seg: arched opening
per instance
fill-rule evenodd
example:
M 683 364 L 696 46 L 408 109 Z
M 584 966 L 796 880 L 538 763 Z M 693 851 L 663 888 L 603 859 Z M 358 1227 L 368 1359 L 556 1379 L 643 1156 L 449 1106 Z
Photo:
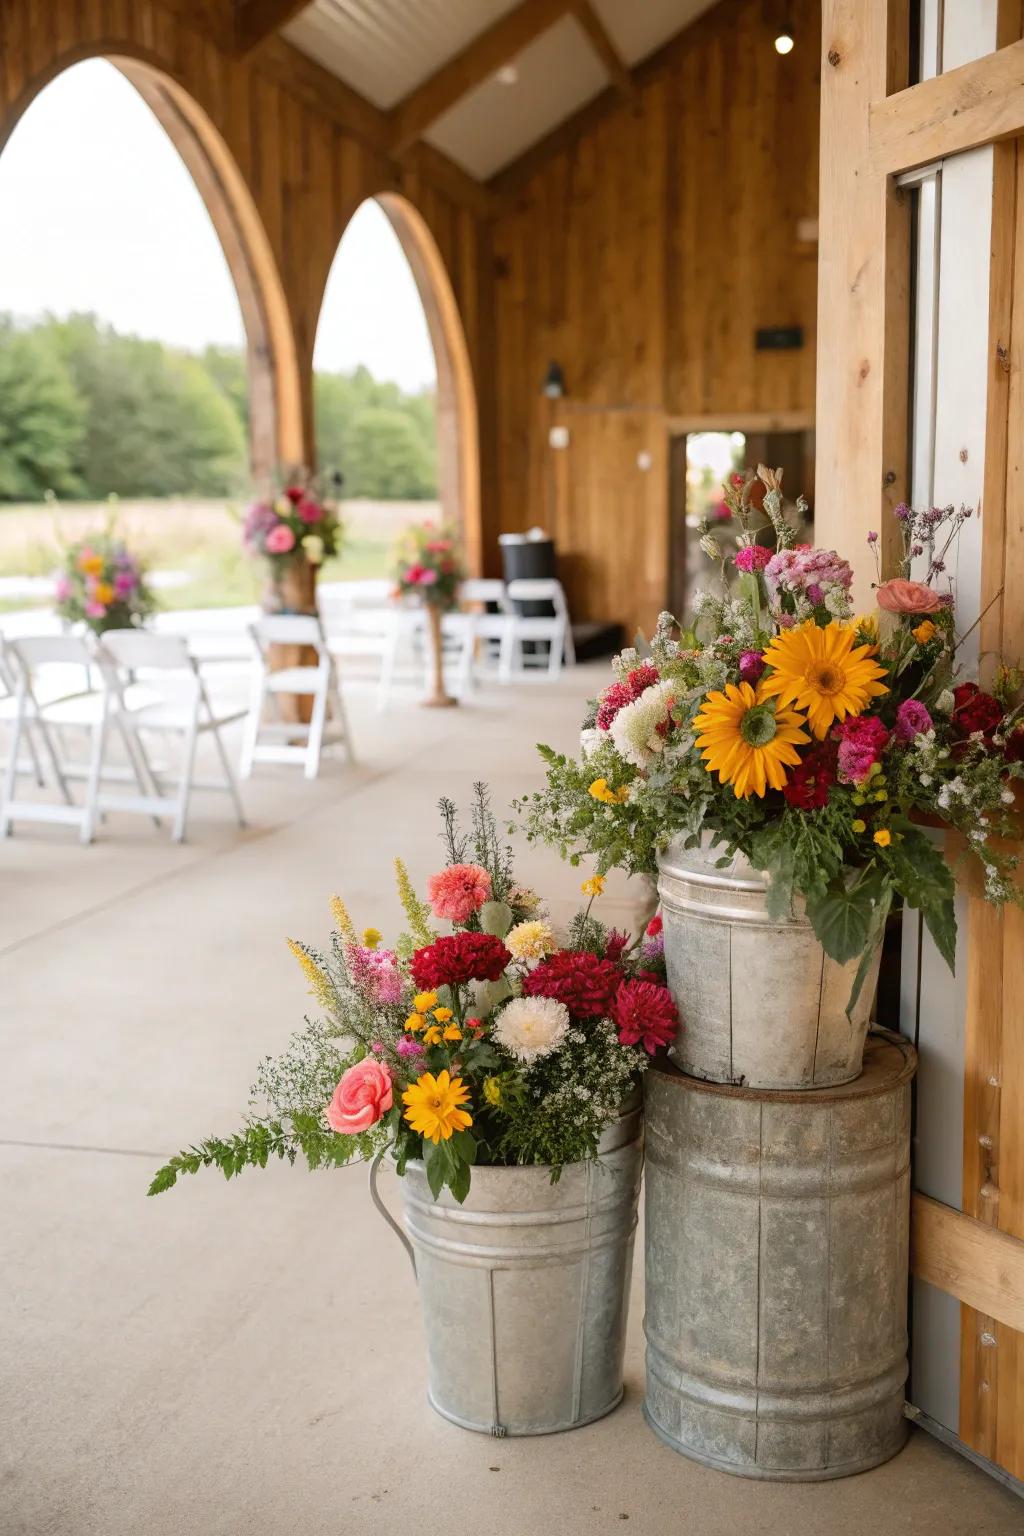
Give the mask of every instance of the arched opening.
M 257 477 L 267 475 L 278 461 L 299 462 L 303 456 L 302 398 L 298 362 L 287 301 L 270 245 L 254 202 L 227 145 L 205 112 L 175 80 L 145 59 L 115 53 L 104 58 L 130 82 L 157 119 L 187 169 L 209 215 L 232 279 L 244 327 L 247 359 L 250 468 Z M 1 152 L 33 103 L 59 77 L 88 62 L 90 69 L 103 61 L 77 50 L 59 59 L 32 83 L 32 88 L 6 118 L 0 138 Z M 73 260 L 75 231 L 67 231 L 67 257 Z
M 401 195 L 386 192 L 361 204 L 347 226 L 328 277 L 316 338 L 318 460 L 324 469 L 339 468 L 349 476 L 325 377 L 334 372 L 353 376 L 367 370 L 382 385 L 399 386 L 402 407 L 417 415 L 418 396 L 431 393 L 434 421 L 434 493 L 443 519 L 460 529 L 469 570 L 479 572 L 481 565 L 479 439 L 475 389 L 463 327 L 449 277 L 435 239 L 418 211 Z M 361 442 L 356 451 L 362 455 L 369 446 Z

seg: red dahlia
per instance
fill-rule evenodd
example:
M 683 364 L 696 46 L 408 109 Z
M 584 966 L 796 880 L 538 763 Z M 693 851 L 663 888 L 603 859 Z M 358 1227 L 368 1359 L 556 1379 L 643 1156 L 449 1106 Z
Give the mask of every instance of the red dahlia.
M 625 1047 L 640 1044 L 652 1056 L 659 1047 L 669 1045 L 674 1040 L 679 1022 L 674 998 L 666 987 L 650 981 L 634 979 L 621 982 L 612 1004 L 611 1016 L 617 1027 L 620 1041 Z
M 440 986 L 456 986 L 471 981 L 497 981 L 513 957 L 500 939 L 491 935 L 472 932 L 460 932 L 453 935 L 440 937 L 431 945 L 418 950 L 412 955 L 411 970 L 415 983 L 422 990 L 433 990 Z
M 989 736 L 1003 720 L 1003 709 L 995 698 L 982 690 L 973 681 L 957 686 L 953 691 L 954 696 L 953 725 L 966 736 L 978 731 Z
M 634 701 L 648 688 L 659 681 L 660 675 L 656 667 L 647 661 L 629 673 L 625 681 L 611 684 L 602 695 L 596 721 L 598 728 L 607 731 L 622 708 Z
M 556 999 L 566 1006 L 572 1016 L 578 1019 L 588 1019 L 609 1015 L 612 1000 L 622 980 L 622 972 L 613 962 L 586 951 L 560 950 L 542 961 L 523 979 L 524 994 Z

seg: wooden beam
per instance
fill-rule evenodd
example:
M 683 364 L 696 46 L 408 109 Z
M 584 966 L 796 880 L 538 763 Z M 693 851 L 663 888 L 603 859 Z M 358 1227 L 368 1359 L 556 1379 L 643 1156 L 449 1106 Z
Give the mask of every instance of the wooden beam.
M 310 0 L 241 0 L 236 13 L 236 52 L 245 54 L 253 50 L 292 20 L 310 4 Z
M 926 1196 L 915 1193 L 911 1203 L 911 1272 L 918 1278 L 1010 1328 L 1024 1332 L 1024 1242 Z
M 637 95 L 637 87 L 632 75 L 607 31 L 600 17 L 589 0 L 573 0 L 572 13 L 589 43 L 607 71 L 616 90 L 624 100 L 633 101 Z
M 898 174 L 941 158 L 1024 133 L 1024 39 L 882 100 L 874 100 L 869 113 L 870 164 L 876 174 Z
M 463 51 L 450 60 L 398 104 L 391 113 L 391 153 L 401 154 L 420 137 L 425 130 L 470 91 L 492 75 L 569 11 L 573 0 L 523 0 L 471 42 Z
M 869 531 L 879 531 L 883 573 L 895 574 L 897 523 L 891 514 L 894 506 L 909 496 L 909 327 L 910 229 L 909 205 L 892 181 L 873 173 L 869 161 L 868 107 L 907 83 L 909 67 L 909 20 L 907 0 L 824 0 L 821 83 L 815 538 L 824 547 L 862 551 Z M 860 560 L 854 591 L 857 604 L 870 604 L 870 561 Z

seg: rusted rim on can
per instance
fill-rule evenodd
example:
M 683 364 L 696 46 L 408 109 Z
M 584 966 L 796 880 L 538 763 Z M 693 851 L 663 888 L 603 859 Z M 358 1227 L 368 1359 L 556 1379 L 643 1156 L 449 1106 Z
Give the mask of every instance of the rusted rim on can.
M 768 1100 L 781 1103 L 826 1103 L 854 1098 L 868 1098 L 886 1093 L 912 1079 L 917 1069 L 917 1052 L 909 1041 L 897 1033 L 874 1026 L 869 1033 L 865 1049 L 863 1071 L 854 1081 L 823 1088 L 789 1089 L 763 1089 L 725 1083 L 714 1083 L 684 1073 L 664 1056 L 660 1055 L 651 1062 L 647 1076 L 648 1084 L 655 1076 L 660 1082 L 689 1091 L 744 1100 Z

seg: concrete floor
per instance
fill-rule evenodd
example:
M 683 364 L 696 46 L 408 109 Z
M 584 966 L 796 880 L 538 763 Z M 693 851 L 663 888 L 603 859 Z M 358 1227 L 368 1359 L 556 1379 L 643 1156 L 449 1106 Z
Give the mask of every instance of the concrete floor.
M 567 1436 L 501 1443 L 460 1431 L 428 1411 L 418 1306 L 405 1255 L 370 1207 L 361 1168 L 314 1176 L 279 1165 L 228 1185 L 209 1172 L 152 1201 L 144 1197 L 149 1175 L 166 1154 L 203 1134 L 235 1127 L 259 1056 L 280 1048 L 306 1008 L 304 985 L 283 936 L 324 937 L 329 894 L 341 891 L 358 921 L 388 930 L 397 917 L 389 860 L 401 852 L 420 882 L 437 864 L 435 801 L 442 792 L 466 799 L 473 778 L 488 777 L 498 806 L 540 781 L 533 741 L 571 746 L 582 701 L 606 672 L 583 668 L 562 683 L 483 692 L 470 707 L 440 713 L 401 704 L 381 718 L 357 690 L 352 708 L 360 766 L 327 764 L 314 786 L 289 769 L 264 768 L 246 789 L 253 827 L 241 835 L 199 796 L 190 845 L 175 849 L 143 819 L 111 818 L 97 844 L 85 850 L 65 828 L 27 828 L 0 850 L 0 1141 L 3 1296 L 0 1530 L 4 1536 L 349 1536 L 463 1530 L 478 1536 L 630 1532 L 815 1536 L 819 1533 L 1021 1533 L 1022 1504 L 923 1433 L 889 1466 L 839 1483 L 799 1486 L 754 1484 L 697 1467 L 661 1445 L 642 1423 L 641 1279 L 637 1263 L 624 1404 L 608 1419 Z M 525 852 L 518 870 L 553 896 L 556 916 L 574 909 L 579 876 L 547 853 Z M 635 904 L 621 882 L 603 899 L 608 917 L 624 916 Z

